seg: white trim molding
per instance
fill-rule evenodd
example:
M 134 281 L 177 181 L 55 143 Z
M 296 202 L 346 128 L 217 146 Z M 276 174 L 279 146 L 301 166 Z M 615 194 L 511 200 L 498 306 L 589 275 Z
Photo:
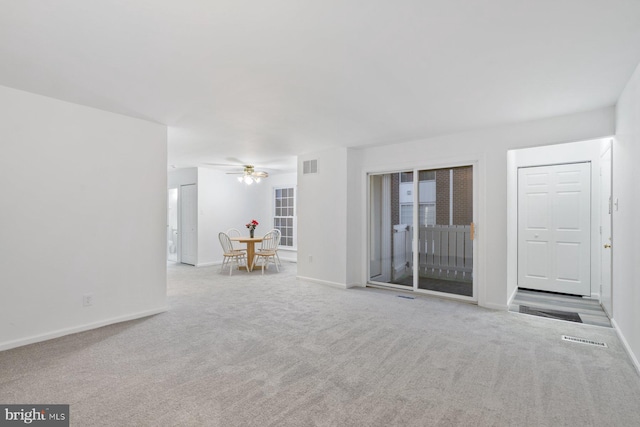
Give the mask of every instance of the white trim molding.
M 330 286 L 336 288 L 343 289 L 347 289 L 354 286 L 356 285 L 349 285 L 342 283 L 335 282 L 317 279 L 308 277 L 300 276 L 296 276 L 296 279 L 314 283 Z
M 74 327 L 62 329 L 42 334 L 3 343 L 0 343 L 0 351 L 6 350 L 53 339 L 76 333 L 83 332 L 114 324 L 147 317 L 168 311 L 168 305 L 154 309 L 127 315 L 103 320 Z
M 479 303 L 478 306 L 481 307 L 494 310 L 504 311 L 508 311 L 509 307 L 509 305 L 504 305 L 492 303 L 487 303 L 480 305 Z
M 516 296 L 518 291 L 518 287 L 516 286 L 510 297 L 508 298 L 507 307 L 507 311 L 509 308 Z
M 614 319 L 611 319 L 611 323 L 618 336 L 622 343 L 633 364 L 637 372 L 640 376 L 640 363 L 635 355 L 632 350 L 627 340 L 621 331 Z
M 196 268 L 212 266 L 217 266 L 222 265 L 222 261 L 210 261 L 212 262 L 198 263 L 195 266 Z M 184 265 L 188 265 L 190 264 L 186 264 Z

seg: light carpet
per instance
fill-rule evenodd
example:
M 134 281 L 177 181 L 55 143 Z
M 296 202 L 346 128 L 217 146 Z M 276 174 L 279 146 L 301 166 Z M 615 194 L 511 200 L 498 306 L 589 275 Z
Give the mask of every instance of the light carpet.
M 11 350 L 0 352 L 0 403 L 70 403 L 72 426 L 482 426 L 640 426 L 640 380 L 614 330 L 484 309 L 468 304 L 426 297 L 398 298 L 397 292 L 374 289 L 339 289 L 295 279 L 295 264 L 284 263 L 282 272 L 219 274 L 216 267 L 198 268 L 173 264 L 169 269 L 169 312 Z M 608 343 L 608 349 L 561 341 L 562 334 Z

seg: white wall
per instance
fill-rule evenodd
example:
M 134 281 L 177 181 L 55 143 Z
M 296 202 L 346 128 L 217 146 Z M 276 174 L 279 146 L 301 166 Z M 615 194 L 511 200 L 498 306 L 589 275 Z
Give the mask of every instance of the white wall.
M 183 185 L 197 184 L 198 178 L 198 171 L 196 167 L 178 169 L 171 171 L 168 175 L 168 188 L 178 188 Z
M 616 130 L 613 151 L 613 200 L 618 202 L 618 207 L 613 209 L 613 236 L 612 240 L 613 270 L 613 319 L 617 329 L 631 354 L 637 367 L 640 371 L 638 360 L 640 356 L 640 228 L 637 223 L 640 218 L 640 173 L 638 164 L 640 159 L 640 66 L 635 72 L 618 100 L 616 111 Z
M 478 202 L 476 207 L 478 248 L 476 275 L 478 283 L 478 304 L 487 307 L 506 310 L 509 295 L 507 283 L 507 151 L 513 149 L 593 139 L 612 135 L 614 131 L 614 108 L 606 108 L 600 110 L 504 126 L 404 143 L 357 150 L 360 164 L 359 175 L 359 189 L 352 191 L 359 196 L 358 210 L 349 210 L 349 223 L 361 223 L 361 239 L 349 240 L 347 251 L 350 260 L 359 259 L 358 266 L 366 265 L 366 172 L 386 172 L 415 168 L 430 168 L 470 162 L 475 162 L 478 168 Z M 359 283 L 366 283 L 366 270 L 361 268 Z M 322 266 L 327 267 L 334 263 L 333 257 L 323 262 Z M 299 228 L 305 227 L 306 219 L 299 218 Z M 321 200 L 311 202 L 316 206 L 324 204 Z M 325 192 L 317 192 L 318 196 L 326 197 Z M 341 212 L 342 208 L 336 206 L 335 210 Z M 322 234 L 322 230 L 318 230 L 316 234 Z M 318 270 L 315 274 L 323 274 Z
M 0 350 L 160 312 L 166 309 L 166 251 L 167 163 L 166 127 L 159 125 L 0 86 L 0 138 L 2 150 L 0 158 L 0 182 L 4 183 L 0 217 L 3 228 L 0 247 Z M 93 296 L 93 306 L 83 307 L 83 297 L 86 293 Z
M 298 163 L 298 276 L 335 286 L 346 287 L 348 283 L 346 267 L 347 263 L 347 189 L 350 184 L 348 180 L 348 150 L 343 147 L 299 156 Z M 318 173 L 303 175 L 302 161 L 318 159 Z
M 564 163 L 591 162 L 591 293 L 594 298 L 599 297 L 600 281 L 600 238 L 599 234 L 600 218 L 600 181 L 599 177 L 600 163 L 600 157 L 603 145 L 607 143 L 609 139 L 599 139 L 595 140 L 508 151 L 508 191 L 507 195 L 508 215 L 507 219 L 508 239 L 507 249 L 508 263 L 507 288 L 508 295 L 512 297 L 517 289 L 517 180 L 519 167 L 538 166 Z

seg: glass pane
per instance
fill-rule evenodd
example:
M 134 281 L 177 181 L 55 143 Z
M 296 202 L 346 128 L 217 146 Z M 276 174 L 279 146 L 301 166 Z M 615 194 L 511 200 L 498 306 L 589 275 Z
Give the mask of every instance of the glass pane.
M 413 288 L 413 258 L 412 250 L 413 228 L 412 222 L 413 208 L 413 172 L 408 172 L 396 173 L 370 176 L 370 281 L 395 284 Z
M 401 173 L 400 174 L 400 182 L 413 182 L 413 172 L 403 172 Z
M 420 181 L 433 180 L 435 180 L 435 171 L 433 170 L 427 170 L 423 171 L 419 171 L 419 177 Z
M 280 198 L 282 195 L 282 189 L 276 189 L 275 192 L 276 198 Z
M 419 181 L 419 222 L 418 245 L 419 259 L 418 272 L 419 280 L 417 288 L 459 295 L 473 296 L 473 248 L 470 233 L 470 226 L 473 216 L 473 172 L 471 166 L 424 171 L 420 171 L 419 176 L 432 177 L 436 179 Z

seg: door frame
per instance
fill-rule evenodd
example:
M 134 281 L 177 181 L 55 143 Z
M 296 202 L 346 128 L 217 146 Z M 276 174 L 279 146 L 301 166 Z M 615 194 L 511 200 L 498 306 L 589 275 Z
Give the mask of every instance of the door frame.
M 518 291 L 517 282 L 517 167 L 530 166 L 544 166 L 550 164 L 591 162 L 593 172 L 599 168 L 603 145 L 611 142 L 612 136 L 603 137 L 545 145 L 535 145 L 526 147 L 507 149 L 507 219 L 506 223 L 507 233 L 507 281 L 508 305 L 511 305 Z M 600 276 L 599 252 L 596 246 L 599 246 L 598 228 L 600 223 L 599 205 L 594 207 L 594 200 L 600 197 L 599 190 L 599 178 L 596 173 L 592 173 L 592 206 L 591 213 L 592 219 L 591 230 L 592 252 L 591 263 L 591 278 L 596 278 Z M 595 292 L 591 294 L 591 299 L 599 299 L 599 295 Z M 553 158 L 553 162 L 548 161 Z M 596 289 L 593 285 L 591 289 Z
M 608 272 L 603 271 L 602 266 L 602 261 L 600 267 L 600 304 L 607 315 L 611 320 L 613 317 L 613 255 L 614 248 L 611 239 L 610 243 L 612 247 L 608 250 L 610 259 Z M 612 239 L 613 235 L 613 208 L 614 210 L 613 201 L 613 141 L 611 140 L 606 148 L 603 149 L 600 158 L 601 159 L 609 152 L 609 199 L 608 204 L 610 214 L 608 218 L 609 222 L 610 238 Z M 608 296 L 610 307 L 608 307 L 603 303 L 604 295 L 602 285 L 602 278 L 605 274 L 609 274 L 609 279 L 610 287 Z M 600 259 L 602 260 L 602 256 L 605 249 L 603 246 L 603 239 L 602 226 L 606 221 L 601 215 L 599 219 L 600 225 L 600 233 L 599 237 Z M 603 189 L 601 184 L 599 198 L 601 204 L 603 197 Z M 600 182 L 602 185 L 602 167 L 603 163 L 601 160 L 600 165 Z M 602 205 L 600 208 L 602 213 Z
M 176 248 L 176 260 L 169 260 L 168 255 L 168 248 L 167 251 L 167 261 L 170 262 L 180 263 L 181 261 L 180 224 L 181 219 L 180 204 L 180 186 L 175 187 L 171 187 L 167 189 L 168 201 L 171 190 L 176 190 L 176 217 L 177 225 Z M 170 228 L 169 220 L 167 222 L 167 227 Z M 166 205 L 169 207 L 169 200 Z M 167 219 L 168 219 L 168 212 L 167 214 Z
M 366 236 L 366 253 L 364 267 L 364 283 L 369 287 L 396 289 L 421 294 L 430 295 L 477 304 L 484 297 L 480 295 L 480 290 L 484 288 L 480 279 L 479 240 L 478 225 L 482 219 L 479 194 L 480 186 L 480 159 L 466 160 L 452 160 L 433 163 L 428 162 L 385 169 L 375 169 L 364 171 L 365 188 Z M 372 281 L 370 279 L 371 237 L 369 231 L 371 227 L 371 213 L 370 209 L 371 199 L 370 176 L 388 174 L 412 171 L 415 177 L 419 176 L 418 171 L 460 167 L 471 166 L 473 181 L 472 185 L 473 221 L 475 228 L 475 234 L 473 242 L 473 272 L 472 297 L 428 290 L 418 289 L 418 275 L 413 274 L 413 286 L 410 288 L 406 286 Z M 418 254 L 417 249 L 419 228 L 414 226 L 413 231 L 412 245 L 414 272 L 418 265 Z M 414 198 L 418 196 L 419 179 L 413 179 L 413 190 Z M 414 201 L 414 223 L 418 218 L 417 210 L 419 204 Z
M 589 160 L 587 161 L 573 161 L 557 163 L 526 166 L 518 166 L 516 172 L 517 179 L 516 182 L 517 204 L 516 220 L 517 232 L 517 269 L 516 271 L 517 275 L 516 288 L 520 290 L 520 255 L 520 225 L 520 171 L 524 169 L 529 169 L 547 167 L 584 164 L 588 166 L 589 204 L 588 208 L 589 212 L 589 222 L 588 233 L 589 243 L 587 247 L 589 254 L 587 258 L 589 262 L 588 274 L 589 280 L 589 295 L 583 295 L 589 297 L 593 294 L 594 280 L 591 263 L 593 262 L 592 247 L 593 249 L 593 212 L 595 204 L 593 196 L 593 162 Z M 558 289 L 550 292 L 560 292 Z M 528 289 L 524 285 L 523 288 Z
M 179 212 L 178 216 L 179 226 L 179 246 L 178 244 L 179 250 L 178 262 L 182 264 L 197 266 L 197 250 L 198 246 L 197 223 L 198 201 L 197 194 L 198 190 L 198 186 L 195 182 L 191 184 L 180 184 L 178 194 L 178 208 Z M 187 186 L 194 186 L 196 193 L 193 209 L 195 210 L 196 216 L 196 236 L 195 240 L 196 254 L 196 259 L 193 264 L 189 263 L 185 263 L 183 259 L 183 250 L 184 246 L 183 241 L 184 233 L 185 231 L 182 222 L 183 218 L 182 217 L 183 205 L 184 201 L 183 194 L 183 187 Z

